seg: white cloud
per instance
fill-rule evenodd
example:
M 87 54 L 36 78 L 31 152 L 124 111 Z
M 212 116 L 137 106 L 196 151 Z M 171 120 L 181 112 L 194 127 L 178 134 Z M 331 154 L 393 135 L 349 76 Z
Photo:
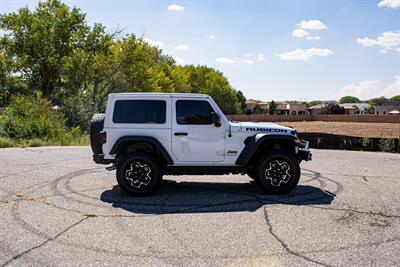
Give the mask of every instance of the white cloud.
M 252 53 L 247 53 L 243 56 L 250 57 L 254 57 L 254 54 Z
M 395 49 L 397 50 L 396 51 L 400 53 L 400 47 Z
M 398 76 L 394 76 L 394 81 L 386 87 L 384 89 L 381 85 L 380 87 L 381 83 L 379 80 L 365 80 L 361 81 L 357 84 L 352 83 L 346 85 L 341 88 L 340 92 L 340 96 L 350 95 L 355 96 L 361 99 L 371 99 L 369 98 L 384 96 L 389 98 L 396 95 L 400 95 L 400 75 L 396 75 Z
M 378 3 L 378 7 L 384 7 L 391 8 L 395 9 L 400 8 L 400 0 L 383 0 Z
M 175 45 L 174 49 L 179 50 L 189 50 L 190 48 L 190 47 L 184 44 L 180 44 L 176 46 Z
M 322 38 L 319 36 L 307 36 L 306 39 L 309 40 L 319 40 Z
M 211 39 L 215 39 L 215 36 L 210 34 L 209 36 L 208 34 L 208 38 Z
M 265 54 L 258 54 L 257 56 L 257 60 L 262 61 L 264 61 L 265 60 L 264 55 Z
M 184 65 L 185 64 L 185 60 L 183 60 L 183 59 L 178 57 L 174 57 L 174 59 L 178 65 Z
M 297 24 L 297 25 L 299 28 L 309 30 L 322 30 L 327 28 L 325 24 L 322 21 L 318 20 L 312 20 L 304 21 L 304 20 Z
M 387 97 L 391 97 L 396 95 L 400 95 L 400 75 L 396 76 L 394 76 L 395 81 L 384 89 L 383 94 L 383 95 Z
M 157 41 L 146 38 L 144 38 L 144 42 L 145 41 L 151 45 L 154 46 L 161 48 L 164 47 L 165 44 L 161 41 Z
M 185 10 L 184 9 L 184 7 L 176 4 L 172 4 L 168 6 L 168 11 L 173 11 L 177 12 Z
M 301 38 L 309 35 L 310 33 L 302 29 L 296 29 L 292 32 L 292 36 L 295 37 L 297 37 Z
M 359 38 L 357 39 L 357 43 L 367 47 L 376 46 L 380 46 L 385 50 L 397 49 L 400 48 L 400 33 L 398 32 L 384 32 L 379 36 L 375 39 L 369 38 L 367 37 L 363 38 Z
M 236 62 L 232 59 L 224 57 L 218 57 L 217 59 L 216 57 L 216 61 L 219 63 L 226 64 L 231 64 Z
M 254 61 L 252 60 L 245 60 L 244 62 L 247 64 L 254 64 Z
M 380 96 L 379 91 L 379 87 L 380 81 L 378 80 L 364 80 L 356 84 L 352 83 L 346 85 L 341 88 L 340 92 L 340 96 L 346 96 L 348 95 L 355 96 L 362 99 L 371 99 L 369 98 Z
M 298 28 L 293 31 L 292 34 L 293 37 L 305 38 L 308 40 L 320 40 L 321 38 L 320 36 L 316 36 L 312 35 L 311 34 L 310 32 L 305 30 L 305 29 L 310 30 L 319 30 L 326 29 L 326 25 L 322 22 L 318 20 L 309 20 L 307 21 L 302 21 L 298 24 L 297 25 Z
M 305 49 L 297 49 L 292 51 L 281 53 L 276 53 L 275 55 L 279 57 L 280 59 L 285 60 L 309 60 L 313 57 L 317 56 L 320 57 L 325 57 L 330 56 L 334 53 L 331 50 L 327 49 L 316 48 L 312 47 L 313 48 Z

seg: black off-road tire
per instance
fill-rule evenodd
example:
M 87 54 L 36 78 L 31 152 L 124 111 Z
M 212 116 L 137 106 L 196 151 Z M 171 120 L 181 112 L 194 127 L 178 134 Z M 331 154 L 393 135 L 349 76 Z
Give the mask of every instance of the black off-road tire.
M 117 168 L 116 175 L 117 181 L 120 187 L 127 193 L 133 196 L 139 196 L 148 194 L 154 190 L 160 183 L 162 179 L 163 174 L 162 170 L 162 166 L 157 158 L 153 154 L 142 152 L 138 152 L 136 153 L 131 153 L 123 157 L 119 164 Z
M 299 163 L 296 157 L 292 154 L 283 150 L 277 150 L 266 154 L 261 157 L 257 162 L 255 168 L 256 179 L 257 183 L 266 193 L 271 194 L 279 195 L 288 193 L 296 187 L 299 181 L 301 173 Z

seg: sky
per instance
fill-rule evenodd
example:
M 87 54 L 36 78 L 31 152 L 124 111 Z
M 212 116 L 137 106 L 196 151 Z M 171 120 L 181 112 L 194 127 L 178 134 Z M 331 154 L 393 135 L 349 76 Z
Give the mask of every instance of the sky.
M 353 95 L 365 100 L 374 97 L 400 95 L 400 0 L 249 0 L 229 1 L 225 0 L 183 1 L 76 0 L 65 0 L 66 5 L 78 7 L 87 14 L 87 21 L 91 24 L 98 22 L 106 26 L 110 31 L 118 28 L 123 29 L 125 33 L 133 33 L 144 38 L 170 55 L 180 64 L 208 65 L 224 73 L 234 88 L 243 92 L 246 97 L 268 101 L 273 100 L 297 100 L 308 101 L 317 99 L 330 100 L 337 99 L 345 95 Z M 9 13 L 26 6 L 32 9 L 39 3 L 35 0 L 0 0 L 0 13 Z

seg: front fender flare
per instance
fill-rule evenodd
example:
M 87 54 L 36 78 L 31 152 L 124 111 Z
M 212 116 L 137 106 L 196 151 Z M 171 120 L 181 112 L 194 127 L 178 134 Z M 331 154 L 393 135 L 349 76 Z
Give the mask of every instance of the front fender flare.
M 257 150 L 259 146 L 263 144 L 265 141 L 270 140 L 293 140 L 297 139 L 297 137 L 293 135 L 282 135 L 272 134 L 261 133 L 254 135 L 246 145 L 245 147 L 240 154 L 235 163 L 237 165 L 247 165 L 251 158 Z

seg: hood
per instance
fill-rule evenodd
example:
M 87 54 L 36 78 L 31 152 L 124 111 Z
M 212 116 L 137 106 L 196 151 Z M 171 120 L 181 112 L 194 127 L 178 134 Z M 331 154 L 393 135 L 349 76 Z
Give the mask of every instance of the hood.
M 292 128 L 284 126 L 279 125 L 274 123 L 258 122 L 240 122 L 239 121 L 238 126 L 240 126 L 240 130 L 246 132 L 259 132 L 275 134 L 287 134 L 296 135 L 296 130 Z

